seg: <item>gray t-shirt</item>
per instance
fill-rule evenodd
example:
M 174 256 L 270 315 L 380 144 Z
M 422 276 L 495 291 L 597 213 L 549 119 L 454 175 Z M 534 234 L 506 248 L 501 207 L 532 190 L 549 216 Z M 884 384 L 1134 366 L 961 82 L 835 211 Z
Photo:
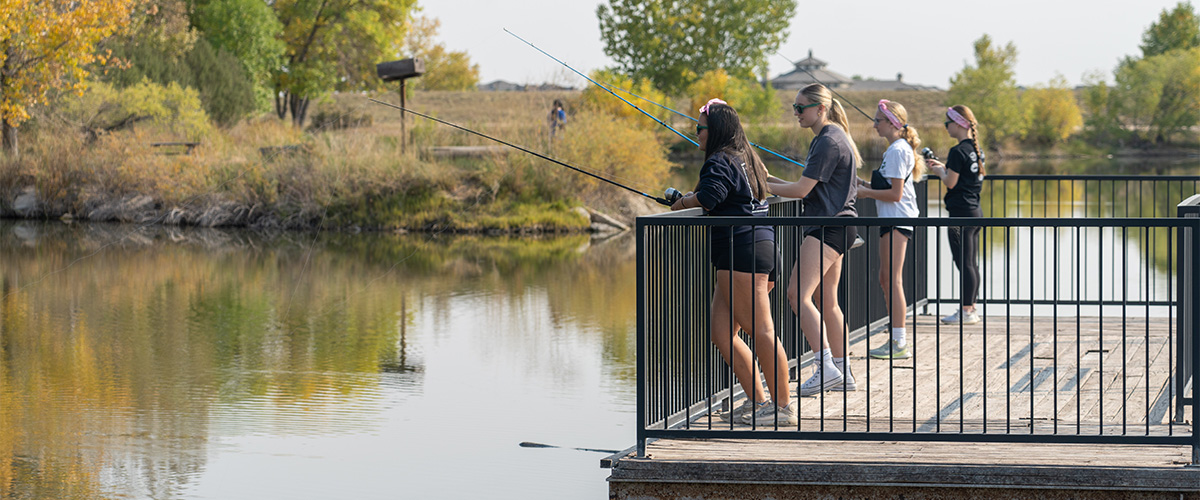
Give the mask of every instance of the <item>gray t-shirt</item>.
M 846 133 L 839 126 L 831 124 L 824 127 L 812 141 L 810 145 L 803 176 L 819 181 L 804 199 L 804 215 L 821 217 L 840 216 L 857 216 L 855 205 L 857 194 L 857 183 L 855 177 L 855 163 L 853 149 Z

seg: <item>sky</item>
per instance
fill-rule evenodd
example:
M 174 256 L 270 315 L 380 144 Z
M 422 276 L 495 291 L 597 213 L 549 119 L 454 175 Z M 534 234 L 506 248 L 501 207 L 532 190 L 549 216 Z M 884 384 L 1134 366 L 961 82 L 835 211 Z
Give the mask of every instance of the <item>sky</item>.
M 830 64 L 827 68 L 849 77 L 892 79 L 901 72 L 907 82 L 948 88 L 950 77 L 974 60 L 972 43 L 985 33 L 1001 44 L 1012 42 L 1017 47 L 1016 81 L 1021 86 L 1043 85 L 1059 74 L 1073 86 L 1081 83 L 1086 72 L 1101 71 L 1110 83 L 1112 71 L 1121 57 L 1140 54 L 1141 35 L 1163 10 L 1173 8 L 1179 0 L 1010 0 L 1005 2 L 950 0 L 870 0 L 813 2 L 801 0 L 779 53 L 797 62 L 813 50 L 813 56 Z M 521 84 L 551 82 L 582 88 L 586 81 L 507 33 L 506 28 L 584 73 L 613 65 L 601 42 L 596 8 L 606 1 L 590 0 L 418 0 L 424 15 L 441 20 L 438 40 L 450 50 L 465 51 L 480 68 L 481 84 L 498 79 Z M 769 55 L 769 73 L 772 78 L 791 70 L 792 65 L 781 56 Z

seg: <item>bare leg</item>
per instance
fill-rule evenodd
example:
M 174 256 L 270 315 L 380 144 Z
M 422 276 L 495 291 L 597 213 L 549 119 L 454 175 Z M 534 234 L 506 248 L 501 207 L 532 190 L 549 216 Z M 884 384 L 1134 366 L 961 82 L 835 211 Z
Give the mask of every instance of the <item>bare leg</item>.
M 788 287 L 788 296 L 794 310 L 800 316 L 801 330 L 814 352 L 819 352 L 825 348 L 832 348 L 822 328 L 822 312 L 812 300 L 822 281 L 832 268 L 836 270 L 833 274 L 834 281 L 825 283 L 826 293 L 835 299 L 827 302 L 824 325 L 837 324 L 837 336 L 840 341 L 842 335 L 841 330 L 842 314 L 836 300 L 836 290 L 840 274 L 842 256 L 816 238 L 808 235 L 803 241 L 797 261 L 793 268 Z M 834 353 L 845 352 L 840 345 Z
M 767 380 L 768 389 L 777 405 L 785 406 L 789 403 L 788 376 L 788 366 L 784 347 L 775 334 L 768 293 L 771 288 L 767 274 L 755 274 L 735 271 L 732 273 L 735 292 L 733 314 L 737 323 L 754 336 L 756 355 L 762 367 L 762 372 Z M 753 329 L 747 329 L 745 325 L 753 325 Z
M 879 255 L 880 259 L 880 267 L 879 278 L 892 323 L 891 328 L 906 328 L 906 299 L 903 284 L 903 271 L 908 239 L 894 230 L 880 237 Z
M 766 401 L 766 396 L 762 390 L 758 368 L 754 363 L 753 353 L 736 332 L 742 328 L 740 324 L 732 319 L 729 300 L 731 296 L 730 279 L 731 272 L 727 270 L 717 270 L 717 284 L 712 301 L 710 322 L 711 328 L 711 338 L 727 364 L 732 364 L 735 376 L 747 395 L 753 395 L 753 400 L 760 403 Z M 742 295 L 748 295 L 750 288 L 749 283 L 734 283 L 733 291 L 735 302 Z M 770 318 L 768 307 L 767 318 Z M 784 380 L 786 384 L 786 374 Z

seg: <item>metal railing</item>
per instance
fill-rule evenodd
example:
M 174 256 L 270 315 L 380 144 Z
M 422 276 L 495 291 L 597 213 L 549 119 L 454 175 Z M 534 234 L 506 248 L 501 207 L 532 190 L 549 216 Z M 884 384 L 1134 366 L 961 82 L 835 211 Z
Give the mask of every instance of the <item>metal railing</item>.
M 1187 444 L 1198 454 L 1200 442 L 1183 420 L 1196 358 L 1197 263 L 1200 250 L 1200 217 L 1200 207 L 1179 203 L 1179 216 L 1158 207 L 1163 201 L 1130 202 L 1138 192 L 1180 200 L 1195 193 L 1200 177 L 1165 178 L 1156 188 L 1152 180 L 1112 176 L 990 176 L 984 185 L 984 218 L 941 218 L 934 202 L 934 217 L 908 219 L 872 218 L 871 203 L 861 203 L 858 219 L 802 217 L 798 200 L 772 200 L 769 218 L 752 221 L 773 225 L 779 250 L 777 287 L 769 296 L 775 328 L 790 363 L 790 388 L 794 394 L 812 359 L 784 293 L 804 226 L 858 226 L 866 244 L 845 254 L 838 297 L 845 315 L 847 360 L 860 383 L 856 392 L 827 392 L 799 399 L 797 425 L 763 426 L 720 421 L 715 415 L 743 396 L 731 370 L 709 340 L 709 317 L 715 273 L 709 262 L 709 228 L 747 224 L 746 217 L 699 217 L 696 210 L 638 218 L 638 453 L 644 455 L 646 439 L 668 437 L 1055 442 Z M 910 360 L 874 361 L 864 357 L 868 336 L 888 324 L 878 280 L 879 226 L 914 226 L 904 269 L 910 337 L 916 355 Z M 982 227 L 980 260 L 981 284 L 977 304 L 985 319 L 981 325 L 943 324 L 926 315 L 946 303 L 958 303 L 961 277 L 948 258 L 947 228 Z M 927 186 L 940 199 L 939 183 L 917 184 L 923 202 Z M 1192 422 L 1200 420 L 1200 411 L 1192 404 Z

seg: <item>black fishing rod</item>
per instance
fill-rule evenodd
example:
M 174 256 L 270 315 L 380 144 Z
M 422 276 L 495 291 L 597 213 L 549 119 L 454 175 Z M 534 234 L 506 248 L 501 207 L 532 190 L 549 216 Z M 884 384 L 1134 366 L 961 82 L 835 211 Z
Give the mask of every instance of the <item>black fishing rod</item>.
M 813 73 L 799 66 L 789 58 L 776 51 L 775 50 L 774 54 L 782 57 L 798 69 L 808 74 L 813 80 L 829 89 L 832 92 L 844 101 L 849 104 L 861 113 L 865 117 L 869 120 L 874 120 L 873 115 L 869 115 L 862 110 L 848 99 L 843 96 L 831 87 L 818 79 Z
M 512 32 L 504 28 L 504 31 L 567 68 L 621 100 L 670 130 L 693 145 L 699 147 L 698 143 L 693 140 L 661 120 L 620 96 L 604 85 L 583 74 L 569 65 Z
M 623 89 L 610 85 L 610 88 L 623 92 L 661 108 L 698 123 L 698 119 L 656 102 L 625 89 Z M 799 166 L 805 169 L 805 165 L 789 157 L 752 142 L 749 142 L 750 145 L 770 154 Z
M 670 206 L 683 195 L 675 188 L 668 188 L 665 193 L 665 198 L 656 197 L 624 185 L 591 172 L 576 167 L 528 149 L 487 135 L 413 110 L 371 98 L 367 98 L 370 101 L 399 110 L 403 111 L 464 131 L 499 143 L 530 154 L 540 158 L 590 176 L 613 185 L 651 199 L 665 206 Z

